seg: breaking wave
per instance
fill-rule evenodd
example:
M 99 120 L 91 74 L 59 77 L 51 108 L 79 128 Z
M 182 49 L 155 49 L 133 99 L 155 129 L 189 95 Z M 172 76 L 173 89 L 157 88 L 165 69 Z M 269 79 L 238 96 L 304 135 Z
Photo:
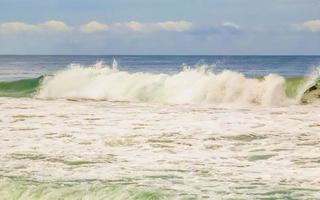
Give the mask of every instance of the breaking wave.
M 26 79 L 8 82 L 0 82 L 0 96 L 5 97 L 30 97 L 34 96 L 40 86 L 42 81 L 44 77 L 42 76 L 40 76 L 40 77 L 32 79 Z
M 187 103 L 247 104 L 268 105 L 285 105 L 299 102 L 304 98 L 311 88 L 315 87 L 316 91 L 319 91 L 319 69 L 311 76 L 307 78 L 301 77 L 285 78 L 276 74 L 270 74 L 266 76 L 257 78 L 248 78 L 240 73 L 228 70 L 217 73 L 210 70 L 205 65 L 195 68 L 191 68 L 185 67 L 181 72 L 174 74 L 155 74 L 143 72 L 137 72 L 133 73 L 118 70 L 116 61 L 111 67 L 100 62 L 90 67 L 72 64 L 68 68 L 58 72 L 52 76 L 41 77 L 34 79 L 16 81 L 12 82 L 0 83 L 0 96 L 12 96 L 16 97 L 27 96 L 33 96 L 37 98 L 50 99 L 57 99 L 61 98 L 72 99 L 86 99 L 120 101 L 148 102 L 171 103 L 176 104 Z M 310 98 L 315 98 L 312 94 Z M 309 99 L 304 99 L 307 103 Z

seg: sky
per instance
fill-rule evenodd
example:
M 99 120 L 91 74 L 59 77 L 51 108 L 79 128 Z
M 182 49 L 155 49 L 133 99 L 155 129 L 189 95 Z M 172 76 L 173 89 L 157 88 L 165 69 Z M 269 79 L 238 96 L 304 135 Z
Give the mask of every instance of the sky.
M 150 55 L 160 54 L 169 55 L 320 55 L 320 0 L 44 0 L 0 0 L 0 54 L 56 54 L 115 55 Z

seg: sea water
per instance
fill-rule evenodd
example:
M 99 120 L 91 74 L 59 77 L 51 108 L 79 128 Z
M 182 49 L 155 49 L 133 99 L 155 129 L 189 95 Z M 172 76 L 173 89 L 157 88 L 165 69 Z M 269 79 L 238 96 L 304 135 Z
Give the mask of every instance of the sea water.
M 0 199 L 161 199 L 320 199 L 320 105 L 317 94 L 319 86 L 319 73 L 320 57 L 314 56 L 0 56 Z

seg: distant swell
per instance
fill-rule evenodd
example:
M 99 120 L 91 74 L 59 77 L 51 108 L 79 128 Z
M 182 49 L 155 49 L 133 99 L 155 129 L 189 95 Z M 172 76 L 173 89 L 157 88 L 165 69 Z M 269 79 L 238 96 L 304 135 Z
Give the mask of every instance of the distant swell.
M 237 72 L 226 70 L 219 73 L 215 73 L 209 70 L 204 66 L 196 68 L 186 68 L 180 72 L 175 74 L 155 74 L 143 72 L 132 73 L 125 71 L 119 71 L 115 62 L 114 66 L 107 66 L 102 63 L 98 63 L 90 67 L 85 67 L 78 65 L 72 65 L 66 69 L 58 72 L 53 76 L 40 77 L 35 79 L 30 79 L 4 83 L 0 83 L 0 96 L 10 96 L 14 97 L 33 96 L 37 98 L 50 99 L 86 99 L 120 101 L 147 102 L 171 103 L 175 104 L 186 103 L 238 104 L 275 105 L 287 105 L 291 103 L 296 103 L 307 96 L 304 94 L 315 91 L 309 91 L 309 89 L 318 84 L 319 73 L 306 79 L 302 77 L 290 78 L 285 79 L 284 77 L 274 74 L 270 74 L 264 77 L 258 78 L 247 78 L 242 74 Z M 309 98 L 313 98 L 312 94 Z

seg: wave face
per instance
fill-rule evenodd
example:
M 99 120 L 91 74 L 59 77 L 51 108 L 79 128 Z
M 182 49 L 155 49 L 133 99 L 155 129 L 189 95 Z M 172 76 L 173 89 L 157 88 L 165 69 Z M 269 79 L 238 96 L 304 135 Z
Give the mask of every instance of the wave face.
M 38 90 L 40 86 L 43 79 L 43 76 L 40 76 L 40 77 L 32 79 L 27 79 L 14 81 L 8 82 L 0 82 L 0 96 L 5 97 L 32 97 Z

